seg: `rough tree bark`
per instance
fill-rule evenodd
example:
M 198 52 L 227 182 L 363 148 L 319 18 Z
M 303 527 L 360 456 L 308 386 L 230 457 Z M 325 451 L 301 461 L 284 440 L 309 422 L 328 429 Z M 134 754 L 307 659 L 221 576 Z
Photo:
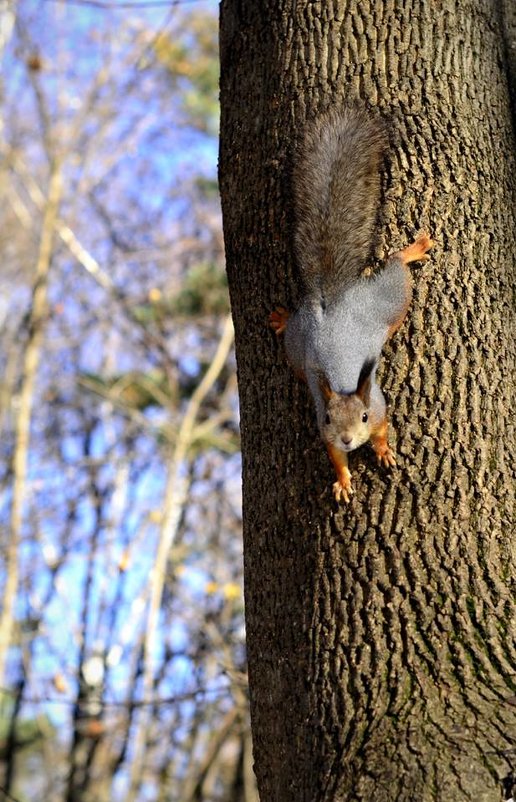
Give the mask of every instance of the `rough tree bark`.
M 515 280 L 514 149 L 501 14 L 496 0 L 376 0 L 223 0 L 221 9 L 222 107 L 220 174 L 229 279 L 236 333 L 244 468 L 244 536 L 248 651 L 255 761 L 262 802 L 307 802 L 337 800 L 497 802 L 508 797 L 516 756 L 515 598 L 511 539 L 514 527 L 514 336 L 511 295 Z M 350 459 L 356 493 L 350 505 L 338 507 L 331 497 L 332 471 L 317 434 L 308 392 L 289 372 L 282 349 L 266 326 L 268 312 L 278 304 L 293 308 L 301 290 L 292 255 L 291 167 L 294 141 L 307 116 L 326 106 L 361 97 L 392 116 L 392 144 L 384 175 L 383 217 L 377 256 L 402 245 L 423 228 L 438 242 L 428 265 L 415 268 L 415 294 L 409 317 L 383 358 L 383 385 L 390 403 L 398 466 L 391 473 L 378 469 L 367 447 Z

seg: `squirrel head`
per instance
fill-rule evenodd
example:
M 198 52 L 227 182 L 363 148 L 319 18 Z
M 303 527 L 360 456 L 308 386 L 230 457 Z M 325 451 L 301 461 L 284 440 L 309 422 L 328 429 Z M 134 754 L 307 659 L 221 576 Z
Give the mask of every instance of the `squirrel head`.
M 319 385 L 325 404 L 325 415 L 322 425 L 322 436 L 324 440 L 340 450 L 347 452 L 354 450 L 365 443 L 370 439 L 371 427 L 369 408 L 372 379 L 372 374 L 375 364 L 375 360 L 367 360 L 362 367 L 359 377 L 356 391 L 348 394 L 343 394 L 333 391 L 325 377 L 321 377 Z

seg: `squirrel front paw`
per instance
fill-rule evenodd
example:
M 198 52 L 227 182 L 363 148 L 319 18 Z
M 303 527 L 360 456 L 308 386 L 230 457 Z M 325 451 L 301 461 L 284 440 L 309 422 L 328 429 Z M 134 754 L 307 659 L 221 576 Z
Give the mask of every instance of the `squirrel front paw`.
M 351 483 L 351 475 L 348 469 L 340 472 L 340 477 L 333 485 L 333 493 L 337 502 L 343 501 L 349 504 L 350 500 L 350 496 L 354 493 Z
M 376 455 L 378 464 L 387 467 L 391 467 L 395 466 L 396 462 L 394 453 L 388 445 L 388 423 L 386 415 L 373 429 L 371 436 L 371 444 Z
M 354 492 L 350 482 L 345 485 L 343 485 L 340 481 L 336 481 L 333 485 L 333 493 L 336 501 L 339 503 L 342 501 L 349 503 L 350 501 L 350 497 Z
M 378 464 L 387 467 L 394 467 L 396 464 L 395 456 L 394 453 L 386 443 L 382 443 L 374 444 L 373 442 L 373 446 L 377 458 Z
M 269 325 L 274 331 L 277 336 L 283 333 L 286 327 L 290 314 L 286 309 L 282 307 L 278 307 L 277 309 L 270 313 L 269 320 Z

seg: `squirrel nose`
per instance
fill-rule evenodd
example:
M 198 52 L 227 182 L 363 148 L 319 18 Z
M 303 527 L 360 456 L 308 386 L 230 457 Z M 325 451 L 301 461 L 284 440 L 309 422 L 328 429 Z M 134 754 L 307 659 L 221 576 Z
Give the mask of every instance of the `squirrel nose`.
M 342 443 L 346 446 L 348 446 L 351 444 L 352 440 L 352 438 L 347 439 L 343 437 L 341 439 Z

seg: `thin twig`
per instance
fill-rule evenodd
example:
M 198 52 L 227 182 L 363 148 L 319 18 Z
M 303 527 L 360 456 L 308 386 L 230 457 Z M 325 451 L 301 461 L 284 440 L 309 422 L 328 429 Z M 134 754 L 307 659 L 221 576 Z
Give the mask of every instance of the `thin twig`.
M 105 10 L 115 11 L 119 9 L 143 9 L 159 7 L 175 7 L 185 5 L 194 4 L 202 2 L 209 2 L 207 0 L 136 0 L 133 3 L 128 0 L 125 2 L 102 2 L 102 0 L 67 0 L 67 5 L 71 5 L 88 6 Z M 62 2 L 62 0 L 46 0 L 46 2 Z
M 18 410 L 15 423 L 15 444 L 12 463 L 13 467 L 13 485 L 10 518 L 10 528 L 4 568 L 6 578 L 2 598 L 0 626 L 0 684 L 4 680 L 7 656 L 11 641 L 14 611 L 19 579 L 18 553 L 21 539 L 26 491 L 31 422 L 36 378 L 47 315 L 47 301 L 48 279 L 52 258 L 54 237 L 62 194 L 62 165 L 54 161 L 51 171 L 48 194 L 43 216 L 38 256 L 36 263 L 31 307 L 28 326 L 28 337 L 23 358 L 21 385 L 18 400 Z
M 111 708 L 138 708 L 173 705 L 194 699 L 199 696 L 216 694 L 220 696 L 224 695 L 229 691 L 231 686 L 229 685 L 219 688 L 201 688 L 173 696 L 149 699 L 121 701 L 115 700 L 108 701 L 102 700 L 98 700 L 97 704 L 104 709 Z M 53 704 L 74 707 L 78 704 L 77 698 L 72 699 L 68 698 L 63 699 L 42 696 L 40 697 L 24 697 L 23 702 L 27 704 L 41 705 L 46 704 Z M 0 688 L 0 693 L 14 695 L 15 692 L 7 688 Z M 89 704 L 89 700 L 85 699 L 83 705 Z

